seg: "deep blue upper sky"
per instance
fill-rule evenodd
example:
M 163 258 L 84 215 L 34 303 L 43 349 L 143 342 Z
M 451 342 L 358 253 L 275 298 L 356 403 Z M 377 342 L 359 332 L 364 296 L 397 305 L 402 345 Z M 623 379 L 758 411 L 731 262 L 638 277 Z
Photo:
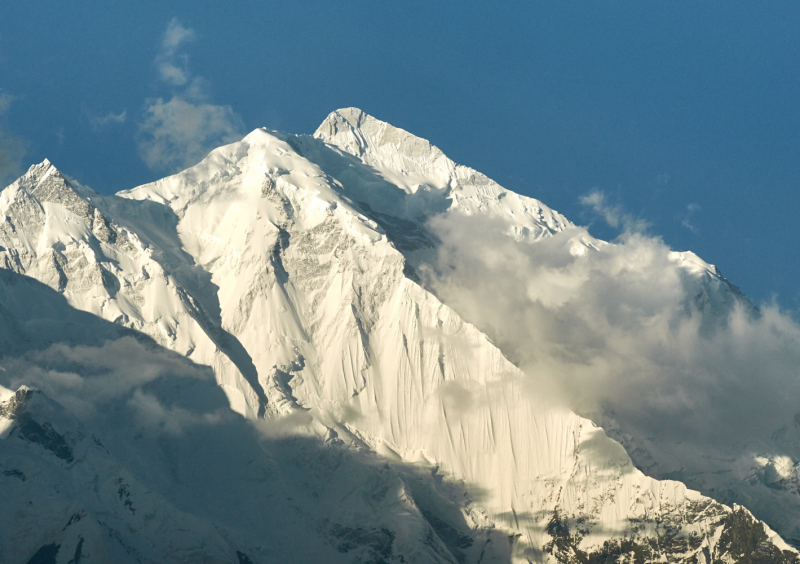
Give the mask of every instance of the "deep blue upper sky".
M 776 298 L 787 309 L 800 307 L 800 222 L 800 40 L 800 3 L 794 2 L 603 2 L 228 2 L 5 2 L 0 17 L 0 176 L 48 157 L 58 168 L 106 194 L 157 179 L 224 138 L 262 126 L 308 134 L 335 108 L 353 106 L 432 141 L 452 159 L 482 171 L 510 189 L 540 199 L 605 239 L 619 234 L 579 201 L 595 189 L 604 192 L 607 202 L 650 224 L 649 231 L 677 250 L 692 250 L 716 265 L 756 303 Z M 193 120 L 210 135 L 184 155 L 193 130 L 179 131 L 159 111 L 181 109 L 178 127 Z

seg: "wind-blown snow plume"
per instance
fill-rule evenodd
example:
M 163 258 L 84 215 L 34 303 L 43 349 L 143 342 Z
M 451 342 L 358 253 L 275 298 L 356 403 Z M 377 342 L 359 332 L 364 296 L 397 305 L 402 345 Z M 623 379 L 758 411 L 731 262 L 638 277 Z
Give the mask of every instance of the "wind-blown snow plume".
M 486 333 L 529 375 L 532 393 L 547 393 L 585 414 L 611 413 L 645 436 L 680 437 L 703 444 L 739 442 L 767 438 L 778 428 L 790 422 L 798 409 L 796 398 L 800 395 L 800 327 L 772 304 L 756 310 L 707 265 L 690 253 L 674 253 L 659 239 L 628 232 L 613 245 L 596 241 L 582 228 L 573 228 L 533 243 L 509 239 L 502 223 L 451 214 L 431 221 L 431 226 L 442 242 L 435 267 L 424 270 L 427 282 L 438 295 Z M 727 301 L 715 303 L 703 289 L 706 282 L 720 284 Z

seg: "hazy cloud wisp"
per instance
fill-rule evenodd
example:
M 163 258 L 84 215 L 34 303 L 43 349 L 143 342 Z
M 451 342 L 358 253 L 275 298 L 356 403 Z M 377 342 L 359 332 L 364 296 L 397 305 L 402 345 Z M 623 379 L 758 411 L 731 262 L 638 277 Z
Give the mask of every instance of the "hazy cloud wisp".
M 0 189 L 4 188 L 11 182 L 21 175 L 22 161 L 25 154 L 25 147 L 24 143 L 20 138 L 7 134 L 2 127 L 2 122 L 0 122 Z M 5 113 L 9 110 L 14 100 L 12 96 L 0 90 L 0 121 Z
M 93 129 L 96 131 L 111 125 L 116 125 L 125 123 L 127 119 L 127 111 L 125 110 L 117 114 L 110 112 L 102 116 L 96 115 L 90 115 L 89 119 Z
M 212 148 L 224 143 L 230 143 L 241 139 L 242 122 L 230 107 L 193 102 L 179 97 L 174 97 L 166 102 L 160 98 L 153 101 L 146 111 L 144 119 L 140 126 L 145 139 L 139 142 L 140 155 L 150 168 L 175 171 L 197 164 Z
M 168 83 L 178 86 L 185 85 L 190 79 L 188 68 L 188 55 L 179 51 L 180 47 L 195 38 L 194 30 L 182 26 L 177 19 L 173 18 L 169 23 L 162 39 L 162 48 L 156 59 L 157 68 L 161 79 Z
M 675 219 L 679 219 L 682 225 L 690 231 L 695 234 L 700 233 L 698 228 L 693 221 L 693 216 L 701 210 L 701 206 L 696 203 L 691 203 L 687 205 L 686 210 L 683 214 L 680 215 Z
M 648 222 L 638 218 L 624 211 L 621 205 L 612 205 L 608 200 L 608 198 L 603 190 L 594 190 L 579 199 L 581 204 L 602 216 L 608 225 L 616 229 L 622 229 L 627 232 L 644 232 L 649 226 Z
M 139 127 L 138 144 L 140 156 L 149 168 L 163 172 L 174 172 L 196 164 L 211 150 L 219 145 L 239 140 L 243 135 L 244 125 L 241 118 L 230 106 L 213 104 L 209 100 L 206 83 L 202 77 L 193 76 L 188 68 L 189 58 L 181 49 L 196 37 L 194 30 L 183 26 L 177 19 L 173 19 L 168 25 L 162 39 L 161 49 L 155 61 L 161 81 L 173 90 L 170 99 L 160 97 L 149 100 Z

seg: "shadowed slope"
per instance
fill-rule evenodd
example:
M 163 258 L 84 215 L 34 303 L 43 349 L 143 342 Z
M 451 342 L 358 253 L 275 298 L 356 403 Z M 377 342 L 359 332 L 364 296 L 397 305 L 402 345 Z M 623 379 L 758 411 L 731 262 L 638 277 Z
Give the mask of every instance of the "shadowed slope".
M 287 561 L 351 562 L 356 559 L 456 562 L 445 540 L 436 535 L 437 528 L 474 542 L 479 541 L 439 491 L 452 492 L 423 473 L 390 468 L 379 459 L 332 439 L 326 443 L 313 437 L 263 425 L 260 430 L 230 410 L 212 372 L 160 347 L 147 337 L 72 308 L 60 294 L 29 278 L 2 270 L 0 282 L 1 333 L 5 347 L 0 362 L 2 440 L 0 444 L 0 479 L 3 503 L 0 558 L 11 563 L 56 553 L 58 563 L 80 555 L 80 562 L 235 562 L 245 554 L 252 562 Z M 408 480 L 426 500 L 426 515 L 418 511 Z

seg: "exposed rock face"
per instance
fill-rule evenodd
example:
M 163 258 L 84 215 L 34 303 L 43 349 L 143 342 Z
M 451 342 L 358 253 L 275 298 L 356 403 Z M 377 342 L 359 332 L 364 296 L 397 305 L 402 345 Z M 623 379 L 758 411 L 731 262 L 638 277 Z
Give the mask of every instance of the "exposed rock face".
M 593 423 L 530 392 L 519 370 L 482 333 L 420 285 L 414 271 L 438 242 L 424 222 L 435 213 L 481 214 L 506 221 L 512 237 L 536 240 L 569 227 L 567 219 L 535 200 L 510 193 L 478 172 L 453 163 L 431 144 L 351 108 L 332 113 L 312 138 L 257 130 L 240 142 L 215 150 L 203 162 L 177 175 L 111 197 L 99 196 L 62 175 L 45 161 L 0 194 L 0 260 L 7 272 L 0 293 L 5 359 L 19 371 L 0 375 L 9 390 L 0 411 L 4 424 L 2 490 L 22 516 L 0 530 L 0 556 L 14 562 L 39 554 L 99 561 L 562 562 L 651 561 L 692 562 L 796 561 L 796 553 L 743 509 L 723 506 L 676 482 L 654 480 L 635 468 L 624 448 Z M 113 364 L 79 363 L 59 346 L 58 334 L 88 335 L 66 343 L 87 359 L 102 348 L 138 351 L 130 358 L 158 376 L 139 379 Z M 119 383 L 120 389 L 84 406 L 75 392 L 94 377 Z M 20 408 L 30 392 L 12 387 L 31 379 L 64 408 Z M 17 298 L 47 302 L 65 297 L 57 316 L 47 308 L 19 309 Z M 37 279 L 49 288 L 24 286 L 21 275 Z M 211 370 L 177 361 L 165 348 Z M 48 523 L 36 537 L 32 522 L 43 519 Z M 28 330 L 37 324 L 55 329 L 48 334 Z M 48 509 L 24 503 L 49 498 Z

